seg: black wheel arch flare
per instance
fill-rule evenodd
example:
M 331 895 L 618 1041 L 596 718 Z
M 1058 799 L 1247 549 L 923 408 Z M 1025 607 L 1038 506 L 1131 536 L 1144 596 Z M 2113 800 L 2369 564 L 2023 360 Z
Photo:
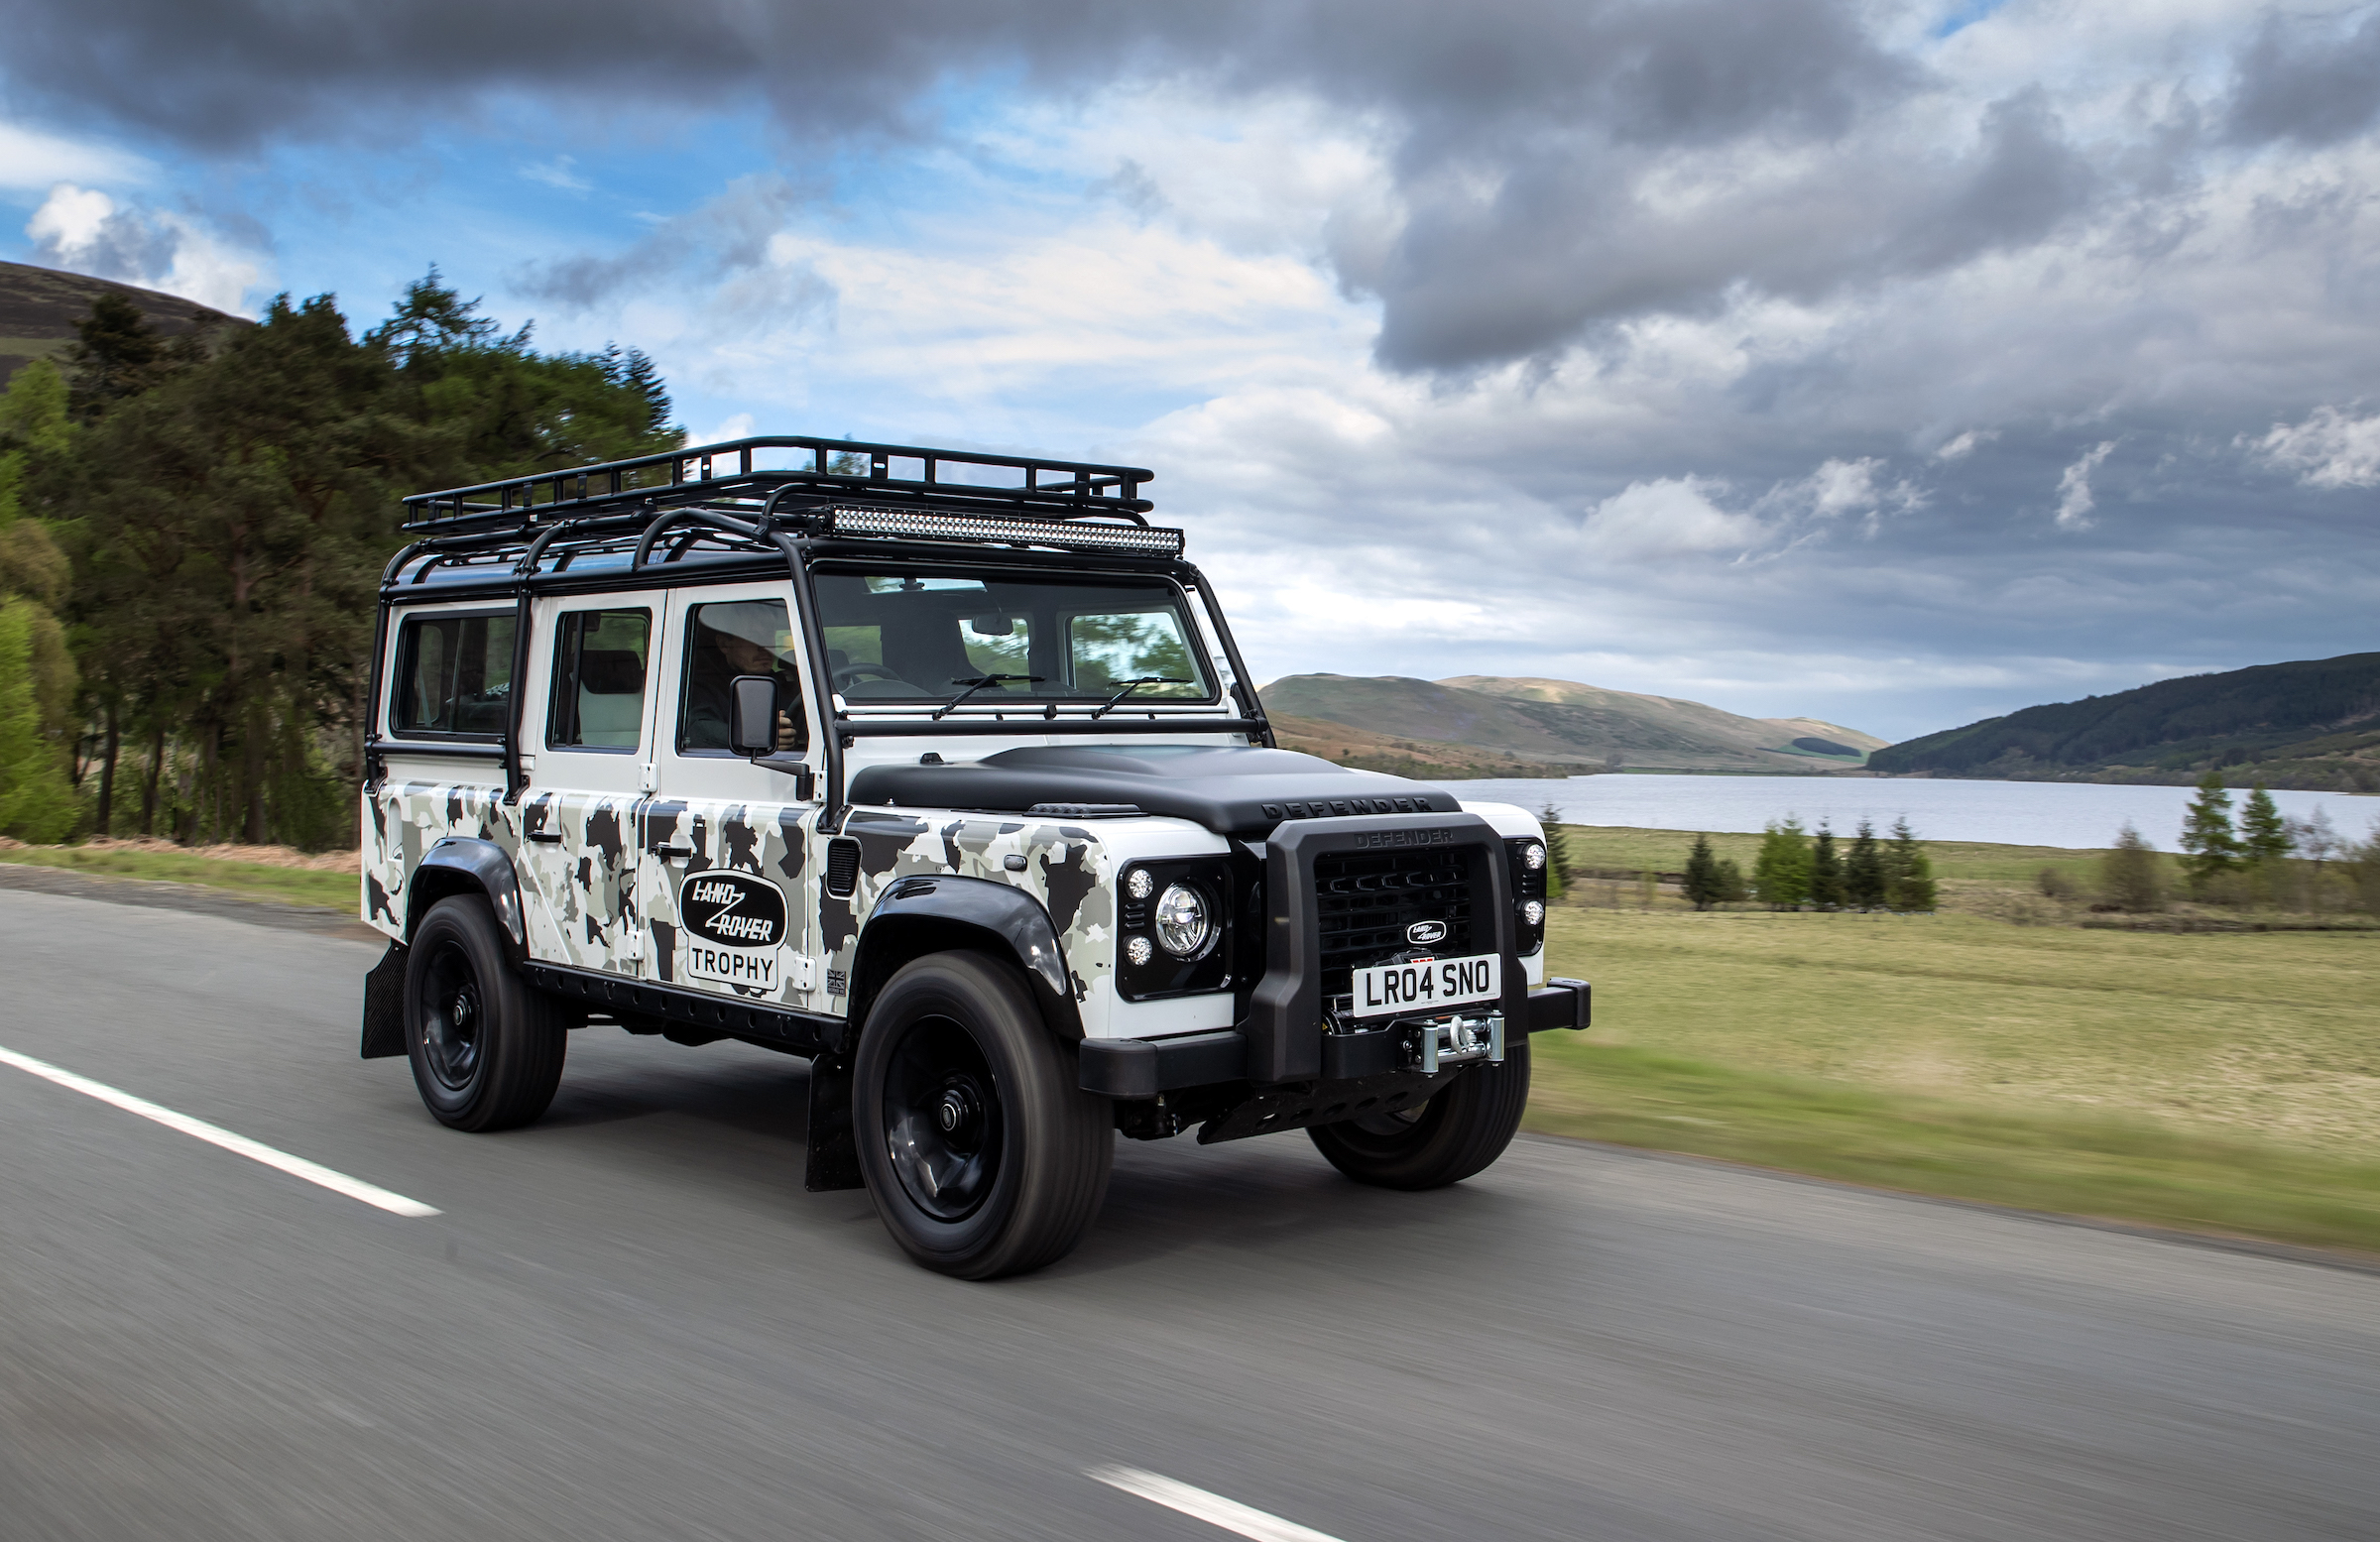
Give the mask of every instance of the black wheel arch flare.
M 448 837 L 433 844 L 422 856 L 408 879 L 405 932 L 409 945 L 422 917 L 437 900 L 459 893 L 479 892 L 487 898 L 506 937 L 515 963 L 527 962 L 526 927 L 518 877 L 510 856 L 491 841 L 469 837 Z
M 897 880 L 886 890 L 861 933 L 853 965 L 851 1019 L 855 1036 L 879 991 L 902 965 L 929 953 L 958 949 L 990 953 L 1015 963 L 1030 984 L 1032 994 L 1052 1031 L 1068 1042 L 1081 1041 L 1084 1032 L 1074 987 L 1049 910 L 1028 892 L 991 880 L 949 875 L 918 875 Z

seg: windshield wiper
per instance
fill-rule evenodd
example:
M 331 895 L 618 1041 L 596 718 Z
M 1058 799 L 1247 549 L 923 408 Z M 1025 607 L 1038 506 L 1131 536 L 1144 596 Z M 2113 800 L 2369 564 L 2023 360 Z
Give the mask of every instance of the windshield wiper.
M 1121 688 L 1102 705 L 1090 714 L 1091 720 L 1096 720 L 1111 711 L 1140 686 L 1155 683 L 1195 683 L 1187 678 L 1147 675 L 1124 682 Z
M 986 687 L 1007 682 L 1025 682 L 1038 683 L 1046 677 L 1023 674 L 989 674 L 977 677 L 954 677 L 952 683 L 967 687 L 931 715 L 933 720 L 939 720 L 964 702 L 976 692 Z

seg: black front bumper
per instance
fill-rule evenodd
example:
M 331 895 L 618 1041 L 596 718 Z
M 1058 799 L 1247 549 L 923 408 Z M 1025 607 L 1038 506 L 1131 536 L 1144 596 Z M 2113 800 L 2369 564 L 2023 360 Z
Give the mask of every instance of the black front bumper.
M 1167 1091 L 1251 1079 L 1248 1035 L 1235 1028 L 1150 1040 L 1084 1040 L 1080 1047 L 1080 1086 L 1086 1091 L 1121 1100 L 1148 1099 Z M 1363 1033 L 1323 1035 L 1319 1080 L 1335 1081 L 1387 1073 L 1401 1068 L 1399 1034 L 1391 1028 Z M 1522 1012 L 1506 1024 L 1530 1033 L 1554 1029 L 1583 1030 L 1591 1025 L 1591 987 L 1587 981 L 1556 979 L 1526 995 Z

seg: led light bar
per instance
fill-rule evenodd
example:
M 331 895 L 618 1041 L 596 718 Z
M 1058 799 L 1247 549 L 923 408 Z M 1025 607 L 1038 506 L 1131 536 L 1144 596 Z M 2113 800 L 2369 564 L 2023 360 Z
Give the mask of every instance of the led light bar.
M 830 534 L 841 536 L 873 536 L 953 542 L 1029 544 L 1079 550 L 1107 550 L 1178 556 L 1184 547 L 1181 530 L 1118 524 L 1096 524 L 996 515 L 963 514 L 844 507 L 830 509 Z

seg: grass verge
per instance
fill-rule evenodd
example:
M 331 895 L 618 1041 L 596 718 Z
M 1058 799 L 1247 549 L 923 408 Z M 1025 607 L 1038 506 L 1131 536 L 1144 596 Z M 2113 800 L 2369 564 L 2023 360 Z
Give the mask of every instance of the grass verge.
M 1872 1088 L 1728 1068 L 1634 1047 L 1592 1043 L 1564 1034 L 1532 1039 L 1535 1085 L 1526 1127 L 1542 1132 L 1696 1154 L 1874 1186 L 2021 1208 L 2380 1254 L 2380 1163 L 2105 1118 L 2002 1110 Z
M 246 897 L 354 913 L 359 912 L 359 880 L 354 873 L 328 872 L 240 862 L 188 853 L 83 847 L 17 847 L 0 851 L 0 861 L 54 868 L 109 877 L 175 882 L 225 890 Z

